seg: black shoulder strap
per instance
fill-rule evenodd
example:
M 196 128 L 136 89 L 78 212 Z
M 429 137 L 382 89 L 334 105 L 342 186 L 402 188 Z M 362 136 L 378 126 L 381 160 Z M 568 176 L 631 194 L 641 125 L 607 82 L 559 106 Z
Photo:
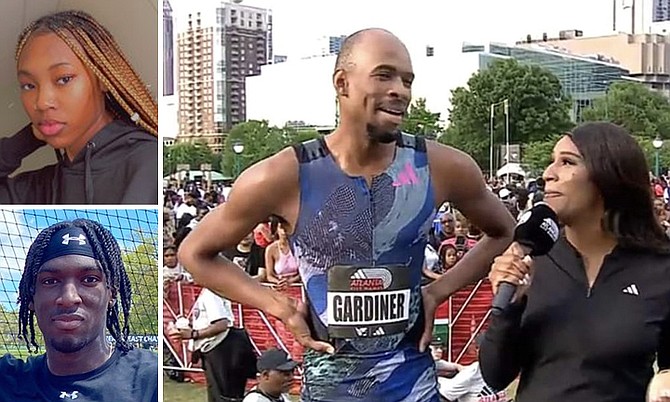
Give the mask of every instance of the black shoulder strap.
M 314 160 L 327 156 L 329 152 L 322 137 L 301 143 L 293 145 L 293 148 L 299 163 L 307 163 Z
M 418 152 L 426 152 L 426 141 L 424 137 L 420 136 L 413 135 L 403 132 L 402 132 L 399 139 L 398 145 L 402 147 L 415 149 Z

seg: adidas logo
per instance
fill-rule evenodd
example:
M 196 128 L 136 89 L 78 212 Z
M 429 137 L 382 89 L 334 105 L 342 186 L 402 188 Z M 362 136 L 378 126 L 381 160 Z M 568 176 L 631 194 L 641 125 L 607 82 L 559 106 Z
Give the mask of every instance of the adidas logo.
M 419 180 L 410 162 L 407 162 L 402 170 L 398 174 L 397 179 L 392 183 L 393 187 L 398 187 L 406 185 L 418 184 Z
M 359 328 L 355 328 L 355 330 L 358 336 L 366 336 L 368 331 L 368 328 L 366 327 L 361 327 Z
M 632 284 L 622 290 L 623 293 L 638 296 L 639 294 L 639 292 L 637 286 L 634 284 Z
M 373 336 L 380 336 L 385 335 L 385 332 L 383 328 L 382 327 L 378 327 L 377 330 L 374 331 Z

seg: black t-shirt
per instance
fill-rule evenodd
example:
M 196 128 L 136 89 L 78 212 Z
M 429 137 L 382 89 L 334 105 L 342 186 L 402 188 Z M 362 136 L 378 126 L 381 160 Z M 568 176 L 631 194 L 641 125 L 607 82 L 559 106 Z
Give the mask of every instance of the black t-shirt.
M 0 401 L 65 401 L 88 402 L 158 402 L 158 359 L 155 353 L 141 349 L 134 349 L 124 353 L 117 349 L 110 358 L 100 367 L 87 373 L 65 376 L 56 376 L 50 373 L 46 363 L 46 354 L 28 358 L 25 362 L 7 353 L 0 358 Z
M 258 274 L 258 268 L 264 266 L 264 258 L 263 249 L 258 253 L 253 244 L 250 251 L 244 252 L 241 251 L 236 247 L 226 250 L 222 254 L 228 259 L 234 262 L 243 268 L 249 275 L 254 276 Z

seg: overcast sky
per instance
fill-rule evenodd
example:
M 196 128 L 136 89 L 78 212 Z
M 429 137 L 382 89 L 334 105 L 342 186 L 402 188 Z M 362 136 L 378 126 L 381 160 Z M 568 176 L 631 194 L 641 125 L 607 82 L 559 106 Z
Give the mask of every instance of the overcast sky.
M 380 27 L 389 29 L 402 39 L 409 47 L 429 45 L 460 50 L 460 44 L 464 41 L 489 41 L 512 42 L 522 39 L 529 33 L 536 37 L 541 37 L 542 32 L 548 32 L 550 36 L 556 36 L 560 29 L 581 29 L 587 37 L 612 33 L 613 0 L 568 0 L 558 1 L 536 0 L 458 0 L 445 1 L 425 0 L 400 1 L 394 0 L 317 0 L 245 0 L 242 4 L 269 8 L 273 11 L 274 32 L 273 36 L 275 53 L 297 58 L 315 46 L 314 41 L 322 35 L 347 35 L 359 29 L 369 27 Z M 630 10 L 621 8 L 633 0 L 615 0 L 618 7 L 618 30 L 630 30 L 631 23 Z M 179 17 L 188 13 L 189 4 L 218 1 L 214 0 L 171 0 L 175 16 Z M 638 12 L 637 30 L 641 31 L 642 20 L 650 20 L 652 0 L 638 0 L 638 10 L 644 9 L 646 13 Z

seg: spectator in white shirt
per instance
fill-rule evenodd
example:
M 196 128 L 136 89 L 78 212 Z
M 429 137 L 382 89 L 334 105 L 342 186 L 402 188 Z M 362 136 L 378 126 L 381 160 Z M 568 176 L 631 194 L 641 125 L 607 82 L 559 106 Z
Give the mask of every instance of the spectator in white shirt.
M 498 392 L 494 390 L 485 383 L 479 366 L 479 362 L 476 361 L 467 366 L 462 366 L 458 373 L 452 378 L 438 377 L 438 387 L 441 397 L 448 402 L 481 402 L 508 401 L 505 390 Z M 484 334 L 482 333 L 476 337 L 475 342 L 470 346 L 475 348 L 475 351 L 478 356 L 478 349 Z
M 184 214 L 188 213 L 193 216 L 197 216 L 197 209 L 196 204 L 199 197 L 197 193 L 193 194 L 192 193 L 188 193 L 184 195 L 184 202 L 179 205 L 176 210 L 175 215 L 177 221 L 179 221 Z
M 201 359 L 207 382 L 208 402 L 226 402 L 232 400 L 239 400 L 243 397 L 247 379 L 253 375 L 256 360 L 254 352 L 245 330 L 232 327 L 234 320 L 230 301 L 217 295 L 208 289 L 204 288 L 196 301 L 193 311 L 193 324 L 182 328 L 173 327 L 169 329 L 169 336 L 175 340 L 188 340 L 190 350 Z

